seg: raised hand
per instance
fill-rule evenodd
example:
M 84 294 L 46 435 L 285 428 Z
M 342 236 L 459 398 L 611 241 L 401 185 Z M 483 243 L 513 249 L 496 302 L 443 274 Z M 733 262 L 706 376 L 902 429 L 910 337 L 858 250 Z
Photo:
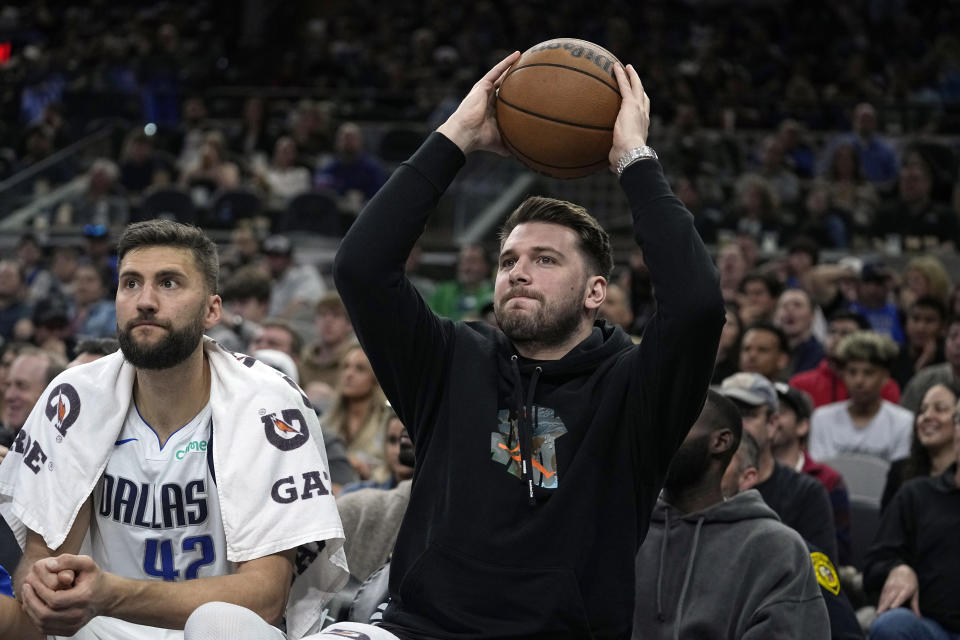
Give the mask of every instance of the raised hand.
M 520 52 L 516 51 L 505 58 L 486 73 L 472 88 L 453 114 L 437 130 L 452 141 L 466 154 L 476 150 L 487 150 L 503 155 L 509 155 L 500 138 L 495 116 L 496 91 L 508 69 L 520 57 Z
M 615 172 L 616 163 L 628 150 L 645 146 L 650 122 L 650 103 L 637 73 L 633 66 L 628 64 L 625 68 L 618 64 L 613 68 L 621 95 L 621 106 L 613 129 L 613 143 L 608 158 L 611 170 Z

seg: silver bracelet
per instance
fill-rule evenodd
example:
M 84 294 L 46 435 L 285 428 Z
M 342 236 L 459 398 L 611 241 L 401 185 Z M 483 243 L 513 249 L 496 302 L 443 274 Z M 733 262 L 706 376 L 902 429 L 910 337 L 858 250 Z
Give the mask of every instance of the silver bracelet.
M 645 159 L 659 159 L 654 149 L 648 146 L 643 146 L 627 150 L 619 159 L 616 166 L 616 173 L 619 178 L 625 169 L 636 162 Z

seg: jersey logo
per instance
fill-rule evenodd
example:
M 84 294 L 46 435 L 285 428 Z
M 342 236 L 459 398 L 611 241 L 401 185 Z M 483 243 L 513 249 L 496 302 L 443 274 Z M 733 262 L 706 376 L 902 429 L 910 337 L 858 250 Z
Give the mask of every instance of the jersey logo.
M 536 412 L 535 429 L 533 434 L 531 460 L 534 486 L 550 489 L 557 489 L 559 481 L 556 452 L 556 440 L 567 432 L 565 425 L 552 409 L 535 405 L 532 410 Z M 506 408 L 498 412 L 498 430 L 491 434 L 491 460 L 505 466 L 508 473 L 517 477 L 522 477 L 521 460 L 517 421 Z
M 829 558 L 824 554 L 820 552 L 812 552 L 811 557 L 816 577 L 819 584 L 825 589 L 835 595 L 839 595 L 840 585 L 837 573 Z
M 283 451 L 289 451 L 299 447 L 308 440 L 309 436 L 307 425 L 302 413 L 297 409 L 285 409 L 280 412 L 279 418 L 275 413 L 268 413 L 260 416 L 262 421 L 267 439 L 272 445 Z
M 77 419 L 81 406 L 79 395 L 72 385 L 64 383 L 53 388 L 48 397 L 45 409 L 45 414 L 62 437 L 66 437 L 67 431 Z

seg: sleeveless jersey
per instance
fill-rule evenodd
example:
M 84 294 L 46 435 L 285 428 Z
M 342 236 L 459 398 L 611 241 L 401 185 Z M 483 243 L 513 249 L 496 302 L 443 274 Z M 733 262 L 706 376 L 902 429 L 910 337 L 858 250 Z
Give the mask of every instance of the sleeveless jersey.
M 234 563 L 227 561 L 225 538 L 212 463 L 212 426 L 210 405 L 205 406 L 192 420 L 169 437 L 161 448 L 156 432 L 141 418 L 135 404 L 131 403 L 123 428 L 115 443 L 104 472 L 95 490 L 91 530 L 92 558 L 106 571 L 132 579 L 179 581 L 234 573 Z

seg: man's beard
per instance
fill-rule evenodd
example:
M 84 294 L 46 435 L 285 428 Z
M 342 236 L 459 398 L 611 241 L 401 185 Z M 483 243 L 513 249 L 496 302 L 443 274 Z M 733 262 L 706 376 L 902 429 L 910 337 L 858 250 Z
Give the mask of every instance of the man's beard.
M 670 463 L 664 483 L 664 490 L 672 496 L 676 497 L 700 483 L 709 468 L 711 456 L 709 449 L 710 435 L 706 434 L 682 444 L 675 454 Z
M 167 325 L 162 325 L 167 331 L 167 335 L 158 342 L 150 346 L 141 345 L 132 337 L 133 325 L 138 322 L 155 321 L 150 318 L 141 316 L 128 323 L 125 329 L 118 328 L 118 342 L 125 359 L 138 369 L 158 370 L 171 368 L 183 362 L 194 352 L 201 340 L 205 329 L 203 314 L 198 314 L 192 322 L 180 329 L 174 329 Z
M 499 327 L 514 344 L 548 346 L 561 344 L 574 333 L 580 324 L 583 311 L 583 303 L 578 291 L 566 298 L 546 303 L 541 293 L 524 289 L 520 287 L 510 291 L 502 302 L 495 303 L 494 311 Z M 535 299 L 540 303 L 533 314 L 516 310 L 503 310 L 511 297 L 523 296 Z

